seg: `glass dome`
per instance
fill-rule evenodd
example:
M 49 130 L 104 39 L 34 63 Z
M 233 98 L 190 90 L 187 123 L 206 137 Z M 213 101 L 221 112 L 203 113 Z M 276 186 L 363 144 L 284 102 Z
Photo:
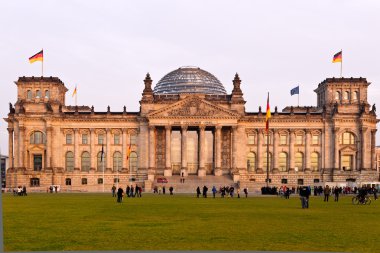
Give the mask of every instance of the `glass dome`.
M 173 71 L 164 76 L 156 85 L 153 92 L 156 94 L 169 94 L 192 93 L 214 94 L 217 95 L 225 95 L 226 91 L 224 87 L 216 77 L 208 72 L 197 67 L 186 66 Z

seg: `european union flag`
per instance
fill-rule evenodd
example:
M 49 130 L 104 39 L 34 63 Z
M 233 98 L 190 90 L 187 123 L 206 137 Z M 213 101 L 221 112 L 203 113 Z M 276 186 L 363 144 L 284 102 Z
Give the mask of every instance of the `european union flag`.
M 291 92 L 291 95 L 299 94 L 299 86 L 296 87 L 292 89 L 291 88 L 290 94 Z

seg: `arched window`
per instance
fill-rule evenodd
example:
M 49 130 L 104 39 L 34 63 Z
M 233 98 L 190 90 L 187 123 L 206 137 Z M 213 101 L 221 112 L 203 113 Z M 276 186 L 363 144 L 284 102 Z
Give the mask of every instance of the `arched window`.
M 287 154 L 285 152 L 281 152 L 279 155 L 279 166 L 278 164 L 279 168 L 278 167 L 279 171 L 284 172 L 288 170 L 288 163 Z
M 358 92 L 356 91 L 354 91 L 352 95 L 352 100 L 358 100 Z
M 49 98 L 50 97 L 50 93 L 49 90 L 45 90 L 45 98 Z
M 71 178 L 66 178 L 65 181 L 65 185 L 71 186 Z
M 32 99 L 32 92 L 33 91 L 29 90 L 27 92 L 27 99 Z
M 335 94 L 335 100 L 340 101 L 341 99 L 341 93 L 338 91 L 336 91 Z
M 82 153 L 81 160 L 81 170 L 87 172 L 90 170 L 90 156 L 89 152 L 86 151 Z
M 114 153 L 113 158 L 113 171 L 120 171 L 122 168 L 122 154 L 118 151 Z
M 130 160 L 129 164 L 131 173 L 132 172 L 137 172 L 137 156 L 136 152 L 131 152 L 129 158 Z
M 102 157 L 102 152 L 99 152 L 97 156 L 97 170 L 99 171 L 103 171 L 103 166 L 105 171 L 107 163 L 106 159 L 106 156 L 104 152 L 103 155 L 103 160 Z
M 345 100 L 349 100 L 350 99 L 350 95 L 349 91 L 345 91 L 344 94 L 344 98 Z
M 39 131 L 36 131 L 32 133 L 30 137 L 30 144 L 44 144 L 45 142 L 44 134 L 43 133 Z
M 74 153 L 70 151 L 69 150 L 66 154 L 66 155 L 65 159 L 66 171 L 71 172 L 74 170 Z
M 318 171 L 319 169 L 319 157 L 318 153 L 314 152 L 312 153 L 311 154 L 311 170 L 314 171 Z
M 40 90 L 36 90 L 36 98 L 41 98 L 41 91 Z
M 266 151 L 263 155 L 263 171 L 267 171 L 267 153 Z M 269 153 L 269 171 L 271 171 L 272 167 L 272 155 L 273 154 Z
M 249 154 L 248 152 L 247 161 L 247 168 L 249 172 L 254 172 L 256 168 L 256 158 L 255 153 L 251 152 Z
M 343 133 L 342 138 L 342 144 L 355 144 L 355 137 L 352 133 L 348 132 L 344 132 L 346 133 Z
M 304 163 L 303 154 L 301 152 L 297 152 L 295 155 L 295 170 L 298 171 L 303 171 L 304 169 Z

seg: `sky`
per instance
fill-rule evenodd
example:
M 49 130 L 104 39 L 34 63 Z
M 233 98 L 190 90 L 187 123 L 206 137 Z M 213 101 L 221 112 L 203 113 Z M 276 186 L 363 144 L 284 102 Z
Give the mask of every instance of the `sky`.
M 297 106 L 297 96 L 290 96 L 290 89 L 300 85 L 299 105 L 316 106 L 316 95 L 313 90 L 326 78 L 340 76 L 340 64 L 332 63 L 333 55 L 343 49 L 343 77 L 365 77 L 371 84 L 368 90 L 368 102 L 380 104 L 380 0 L 337 0 L 333 1 L 275 0 L 256 1 L 250 0 L 229 1 L 225 0 L 186 0 L 92 1 L 35 1 L 0 1 L 0 143 L 1 153 L 8 154 L 8 136 L 6 123 L 2 118 L 7 117 L 9 110 L 8 102 L 15 103 L 17 96 L 15 81 L 21 76 L 41 76 L 41 62 L 30 64 L 27 58 L 44 49 L 44 76 L 55 76 L 60 78 L 69 90 L 66 95 L 66 105 L 74 105 L 75 101 L 71 94 L 76 84 L 78 91 L 78 105 L 93 105 L 96 111 L 106 111 L 108 104 L 112 111 L 122 111 L 125 104 L 127 111 L 139 111 L 139 102 L 144 87 L 143 80 L 149 71 L 154 85 L 166 74 L 182 66 L 197 66 L 215 75 L 225 87 L 229 94 L 232 90 L 232 83 L 235 73 L 239 74 L 248 112 L 258 111 L 259 106 L 265 108 L 267 95 L 269 91 L 271 108 L 278 106 L 279 110 L 289 105 Z M 378 146 L 380 142 L 380 130 L 376 137 Z

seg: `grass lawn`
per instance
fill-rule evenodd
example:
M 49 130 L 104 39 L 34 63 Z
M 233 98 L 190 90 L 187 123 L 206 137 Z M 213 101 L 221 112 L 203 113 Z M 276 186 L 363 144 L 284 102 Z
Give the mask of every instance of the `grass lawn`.
M 121 205 L 108 194 L 31 194 L 26 197 L 15 197 L 10 194 L 3 195 L 4 246 L 6 251 L 39 251 L 86 250 L 257 250 L 284 251 L 324 251 L 347 252 L 379 252 L 380 246 L 380 213 L 379 202 L 372 200 L 371 206 L 351 205 L 351 197 L 343 197 L 337 204 L 330 199 L 329 203 L 323 202 L 323 197 L 311 197 L 309 209 L 302 209 L 299 198 L 295 197 L 288 200 L 277 197 L 258 197 L 225 199 L 217 198 L 198 199 L 189 195 L 158 195 L 146 194 L 141 198 L 125 199 Z

